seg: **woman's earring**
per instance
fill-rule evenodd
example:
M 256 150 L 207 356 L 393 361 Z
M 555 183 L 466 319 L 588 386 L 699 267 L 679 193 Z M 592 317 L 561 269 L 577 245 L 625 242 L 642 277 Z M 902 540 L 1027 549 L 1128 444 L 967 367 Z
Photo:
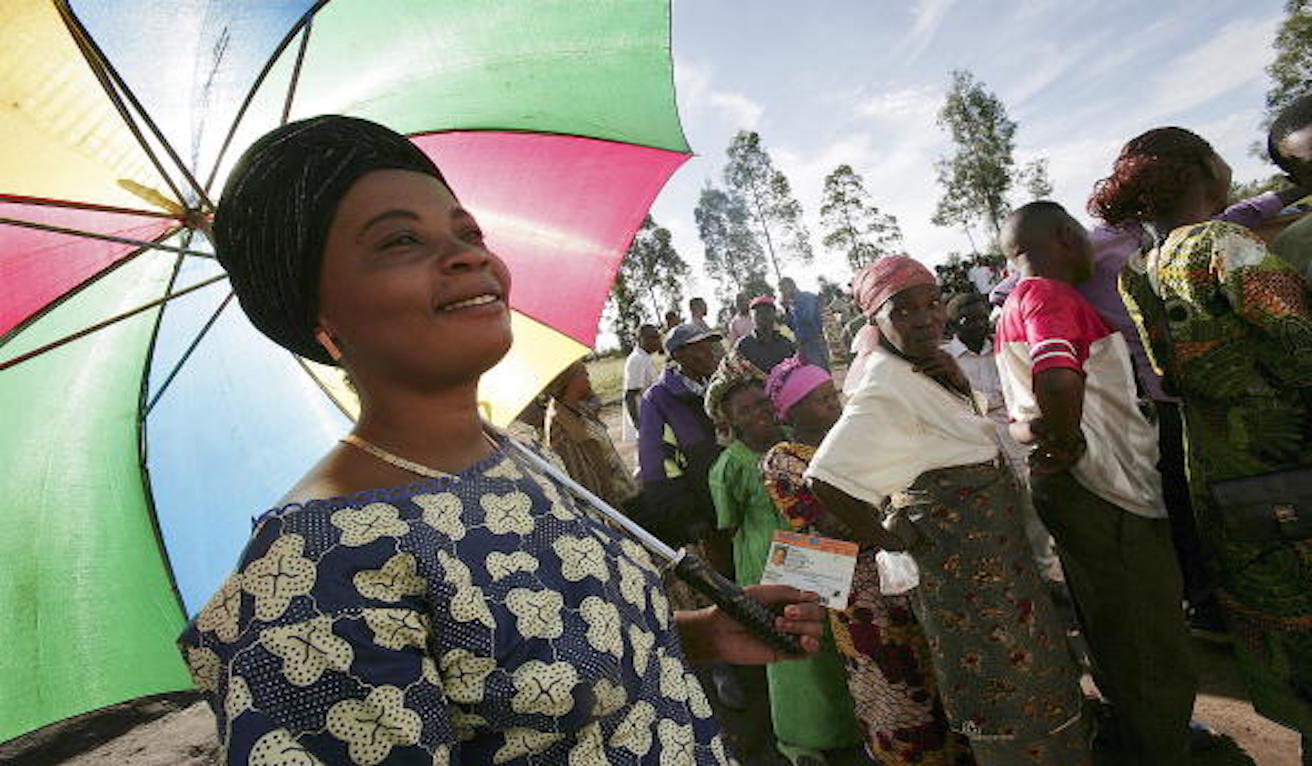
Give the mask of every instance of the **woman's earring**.
M 315 333 L 315 337 L 318 342 L 326 351 L 331 358 L 335 361 L 340 361 L 343 355 L 341 350 L 334 341 L 333 337 L 325 330 L 319 328 Z

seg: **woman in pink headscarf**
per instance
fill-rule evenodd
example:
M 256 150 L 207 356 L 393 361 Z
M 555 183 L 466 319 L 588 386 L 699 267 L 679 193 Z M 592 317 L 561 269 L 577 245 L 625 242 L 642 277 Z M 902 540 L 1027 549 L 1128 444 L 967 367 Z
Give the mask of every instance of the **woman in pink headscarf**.
M 880 333 L 840 417 L 821 442 L 804 474 L 820 503 L 848 527 L 862 547 L 909 553 L 920 579 L 908 595 L 929 643 L 937 684 L 951 729 L 969 738 L 974 759 L 982 766 L 1029 764 L 1080 766 L 1091 763 L 1077 672 L 1065 642 L 1065 634 L 1029 552 L 1020 514 L 1020 487 L 1001 454 L 994 425 L 953 358 L 940 347 L 947 316 L 934 275 L 912 258 L 886 256 L 860 272 L 852 283 L 858 303 Z
M 847 610 L 830 612 L 834 640 L 844 660 L 847 685 L 866 739 L 866 747 L 878 762 L 887 766 L 962 766 L 973 763 L 967 738 L 950 730 L 935 685 L 928 643 L 912 612 L 908 595 L 881 595 L 875 548 L 867 547 L 859 556 Z M 829 372 L 794 358 L 775 366 L 765 385 L 779 420 L 791 426 L 793 439 L 776 444 L 764 456 L 761 466 L 767 491 L 781 517 L 795 530 L 845 539 L 852 533 L 828 512 L 806 485 L 803 475 L 822 440 L 841 415 L 842 405 Z

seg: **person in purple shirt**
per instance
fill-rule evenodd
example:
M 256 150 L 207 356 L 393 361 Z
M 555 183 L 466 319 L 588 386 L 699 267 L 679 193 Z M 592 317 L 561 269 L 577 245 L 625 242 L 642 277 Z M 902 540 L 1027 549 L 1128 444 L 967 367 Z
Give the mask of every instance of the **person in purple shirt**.
M 715 427 L 704 410 L 703 399 L 706 382 L 715 370 L 718 356 L 715 347 L 722 336 L 686 322 L 670 330 L 663 343 L 671 361 L 659 378 L 643 393 L 639 413 L 638 459 L 645 507 L 641 523 L 672 546 L 699 540 L 715 528 L 715 514 L 707 481 L 709 470 L 720 452 Z
M 1089 233 L 1094 249 L 1094 273 L 1088 280 L 1076 286 L 1106 322 L 1123 335 L 1127 343 L 1141 396 L 1154 402 L 1159 428 L 1160 470 L 1162 477 L 1164 498 L 1172 528 L 1172 535 L 1184 579 L 1190 622 L 1196 633 L 1211 637 L 1224 634 L 1224 625 L 1213 592 L 1214 585 L 1207 574 L 1194 521 L 1186 475 L 1182 425 L 1178 401 L 1163 390 L 1161 376 L 1153 369 L 1136 328 L 1119 294 L 1118 277 L 1127 260 L 1151 241 L 1149 234 L 1139 225 L 1116 227 L 1099 222 Z M 1307 195 L 1307 189 L 1294 188 L 1276 192 L 1268 192 L 1234 203 L 1216 218 L 1251 228 L 1276 215 L 1287 205 Z M 990 303 L 1000 307 L 1020 280 L 1013 273 L 990 293 Z
M 829 369 L 829 360 L 827 344 L 823 330 L 823 321 L 818 296 L 813 293 L 800 291 L 791 277 L 783 277 L 778 284 L 783 304 L 787 311 L 787 324 L 795 335 L 798 354 L 805 362 Z

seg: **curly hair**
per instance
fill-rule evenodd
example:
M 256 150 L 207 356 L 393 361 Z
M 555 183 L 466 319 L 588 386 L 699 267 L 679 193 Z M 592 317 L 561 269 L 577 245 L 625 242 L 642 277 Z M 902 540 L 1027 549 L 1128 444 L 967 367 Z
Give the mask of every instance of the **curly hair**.
M 1297 177 L 1303 171 L 1296 161 L 1283 155 L 1279 150 L 1278 145 L 1291 134 L 1312 125 L 1312 92 L 1290 101 L 1280 112 L 1269 128 L 1267 148 L 1268 154 L 1274 163 L 1289 175 Z
M 1209 160 L 1216 155 L 1210 144 L 1195 133 L 1177 126 L 1150 130 L 1132 139 L 1125 145 L 1113 165 L 1112 174 L 1096 183 L 1088 204 L 1088 212 L 1108 224 L 1116 225 L 1137 221 L 1146 221 L 1172 211 L 1184 191 L 1197 181 L 1216 179 L 1216 173 Z

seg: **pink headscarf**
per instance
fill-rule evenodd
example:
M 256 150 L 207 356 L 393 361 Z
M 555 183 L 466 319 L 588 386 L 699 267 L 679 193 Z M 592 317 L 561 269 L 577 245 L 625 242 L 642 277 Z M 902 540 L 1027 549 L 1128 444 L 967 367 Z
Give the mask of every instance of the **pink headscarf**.
M 877 312 L 884 303 L 899 292 L 918 285 L 936 285 L 937 281 L 933 273 L 917 260 L 907 256 L 885 256 L 861 270 L 852 280 L 852 288 L 857 304 L 865 315 L 870 316 Z
M 823 383 L 832 379 L 829 373 L 819 366 L 806 364 L 796 357 L 792 357 L 781 362 L 773 368 L 766 382 L 765 389 L 773 404 L 780 420 L 786 420 L 789 412 L 797 403 Z
M 907 256 L 886 256 L 880 258 L 859 272 L 852 280 L 852 290 L 858 306 L 867 317 L 873 316 L 890 298 L 908 288 L 920 285 L 936 285 L 937 281 L 933 273 L 918 261 Z M 866 325 L 858 333 L 853 342 L 852 350 L 855 355 L 844 380 L 843 393 L 850 395 L 858 388 L 869 361 L 869 356 L 879 345 L 879 334 L 875 325 Z

